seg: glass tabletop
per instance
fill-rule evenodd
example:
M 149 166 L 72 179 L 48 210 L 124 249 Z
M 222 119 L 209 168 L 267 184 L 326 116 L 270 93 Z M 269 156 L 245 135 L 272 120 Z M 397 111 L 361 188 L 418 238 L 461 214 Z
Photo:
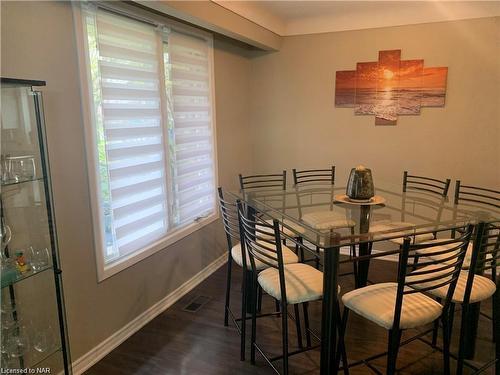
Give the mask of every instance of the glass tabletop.
M 375 184 L 375 196 L 370 203 L 352 202 L 345 195 L 346 187 L 316 184 L 283 190 L 274 188 L 226 192 L 236 199 L 240 199 L 269 219 L 277 219 L 283 226 L 284 232 L 299 236 L 315 245 L 323 248 L 399 238 L 406 235 L 411 236 L 427 234 L 434 231 L 451 229 L 471 223 L 476 223 L 480 221 L 489 222 L 500 220 L 500 210 L 492 206 L 479 204 L 455 204 L 448 198 L 443 198 L 439 195 L 408 188 L 407 192 L 402 192 L 402 184 L 380 181 Z

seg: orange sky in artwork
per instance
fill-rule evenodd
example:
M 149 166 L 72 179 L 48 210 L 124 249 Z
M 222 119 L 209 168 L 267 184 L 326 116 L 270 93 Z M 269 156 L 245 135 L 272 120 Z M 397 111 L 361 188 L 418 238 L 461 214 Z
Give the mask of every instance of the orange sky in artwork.
M 444 90 L 446 87 L 447 67 L 427 67 L 423 69 L 423 88 L 441 88 Z
M 422 85 L 422 75 L 424 60 L 403 60 L 400 64 L 400 87 L 405 88 L 420 88 Z
M 356 71 L 352 70 L 353 71 L 337 71 L 336 74 L 336 87 L 339 89 L 354 89 L 355 85 Z
M 362 63 L 357 63 L 356 78 L 356 88 L 360 89 L 364 89 L 371 88 L 376 89 L 377 84 L 378 68 L 378 62 L 364 62 Z
M 395 88 L 399 86 L 399 67 L 400 63 L 401 51 L 399 50 L 389 50 L 385 51 L 379 51 L 378 72 L 378 90 L 389 90 Z

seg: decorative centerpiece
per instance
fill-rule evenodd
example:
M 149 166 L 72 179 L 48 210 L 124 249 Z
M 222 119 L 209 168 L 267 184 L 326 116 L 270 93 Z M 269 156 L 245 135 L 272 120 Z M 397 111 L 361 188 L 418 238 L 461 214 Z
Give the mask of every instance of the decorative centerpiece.
M 348 198 L 352 201 L 357 202 L 369 202 L 374 196 L 374 187 L 372 175 L 371 170 L 360 165 L 355 168 L 352 168 L 348 181 L 346 190 L 346 194 Z

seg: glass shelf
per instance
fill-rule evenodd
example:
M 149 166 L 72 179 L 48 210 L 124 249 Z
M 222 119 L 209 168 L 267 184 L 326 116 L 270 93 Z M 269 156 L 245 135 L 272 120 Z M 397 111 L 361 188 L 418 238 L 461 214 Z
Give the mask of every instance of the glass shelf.
M 32 364 L 29 365 L 30 368 L 43 367 L 43 363 L 49 359 L 53 356 L 61 352 L 62 348 L 59 346 L 46 353 L 45 354 L 42 358 L 38 359 L 38 360 L 36 363 Z
M 19 282 L 27 279 L 31 277 L 52 269 L 51 265 L 45 267 L 38 271 L 29 271 L 25 273 L 19 275 L 18 273 L 17 277 L 14 280 L 5 282 L 2 281 L 1 286 L 2 289 L 11 285 L 13 285 Z
M 2 187 L 4 187 L 18 185 L 29 182 L 36 182 L 43 181 L 44 179 L 44 177 L 38 177 L 36 178 L 28 179 L 16 182 L 15 181 L 3 182 L 1 184 Z

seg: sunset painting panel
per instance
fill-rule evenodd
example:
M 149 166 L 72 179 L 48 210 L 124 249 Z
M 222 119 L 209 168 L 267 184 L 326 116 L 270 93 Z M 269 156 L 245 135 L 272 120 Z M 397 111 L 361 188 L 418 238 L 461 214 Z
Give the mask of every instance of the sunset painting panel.
M 336 74 L 335 99 L 335 105 L 339 107 L 354 107 L 355 103 L 356 83 L 356 71 L 353 70 L 349 71 L 337 71 Z
M 398 99 L 399 77 L 401 50 L 379 51 L 378 75 L 377 80 L 377 99 L 374 111 L 376 116 L 375 123 L 377 125 L 396 125 L 397 119 Z
M 428 107 L 437 107 L 444 106 L 445 102 L 446 85 L 447 79 L 447 75 L 448 67 L 430 67 L 423 69 L 422 92 L 421 105 Z
M 371 115 L 375 114 L 377 84 L 378 62 L 364 62 L 360 63 L 357 63 L 356 76 L 356 95 L 355 99 L 356 103 L 355 112 L 356 115 Z
M 424 60 L 404 60 L 400 62 L 400 69 L 398 107 L 398 115 L 416 115 L 420 114 L 421 101 L 422 79 Z

